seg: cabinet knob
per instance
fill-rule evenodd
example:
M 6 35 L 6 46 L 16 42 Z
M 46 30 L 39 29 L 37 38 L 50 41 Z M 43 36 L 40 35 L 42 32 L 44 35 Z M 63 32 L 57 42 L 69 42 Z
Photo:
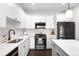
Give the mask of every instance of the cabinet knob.
M 24 45 L 23 47 L 25 47 Z
M 53 45 L 54 47 L 56 46 L 54 45 Z
M 57 55 L 58 56 L 60 56 L 58 52 Z

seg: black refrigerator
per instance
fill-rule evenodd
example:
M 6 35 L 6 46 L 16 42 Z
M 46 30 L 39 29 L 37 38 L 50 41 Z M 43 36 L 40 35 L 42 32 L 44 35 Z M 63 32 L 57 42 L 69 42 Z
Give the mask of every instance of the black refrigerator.
M 57 39 L 75 39 L 75 23 L 73 22 L 57 22 Z

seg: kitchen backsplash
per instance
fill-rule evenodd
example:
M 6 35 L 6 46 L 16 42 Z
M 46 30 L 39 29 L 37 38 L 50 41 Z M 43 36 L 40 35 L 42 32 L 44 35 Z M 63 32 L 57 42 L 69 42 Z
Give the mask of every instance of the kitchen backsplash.
M 51 35 L 54 37 L 56 36 L 54 34 L 52 35 L 52 30 L 50 29 L 27 29 L 26 31 L 25 29 L 24 35 L 30 34 L 31 36 L 35 36 L 35 34 L 46 34 L 47 36 Z
M 47 34 L 47 36 L 50 35 L 52 35 L 51 32 L 53 31 L 50 29 L 25 29 L 27 30 L 19 29 L 14 29 L 14 30 L 16 34 L 15 35 L 11 35 L 11 37 L 20 37 L 24 35 L 28 35 L 29 33 L 30 36 L 34 36 L 36 34 Z M 3 38 L 3 36 L 4 34 L 7 39 L 8 37 L 8 30 L 10 29 L 6 28 L 0 28 L 0 43 L 4 41 L 5 39 L 6 38 Z M 53 35 L 53 36 L 54 36 L 55 35 Z
M 9 29 L 7 28 L 0 28 L 0 43 L 2 43 L 5 39 L 6 38 L 8 38 L 8 33 Z M 19 37 L 23 35 L 23 34 L 22 30 L 18 29 L 14 29 L 15 33 L 15 37 Z M 5 38 L 3 38 L 3 34 L 5 37 Z M 13 36 L 12 34 L 11 36 Z

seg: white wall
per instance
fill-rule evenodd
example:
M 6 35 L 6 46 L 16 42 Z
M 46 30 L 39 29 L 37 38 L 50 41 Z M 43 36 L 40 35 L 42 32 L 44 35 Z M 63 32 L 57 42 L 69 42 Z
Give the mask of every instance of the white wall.
M 13 19 L 17 18 L 17 20 L 21 21 L 21 26 L 24 26 L 25 23 L 27 23 L 25 22 L 26 20 L 28 18 L 26 17 L 26 13 L 18 5 L 15 5 L 15 4 L 14 5 L 13 4 L 9 4 L 9 3 L 7 4 L 7 3 L 0 3 L 0 43 L 3 40 L 3 35 L 6 35 L 7 36 L 9 28 L 6 28 L 6 17 L 9 17 Z M 22 35 L 22 30 L 15 29 L 16 32 L 16 35 L 20 36 L 20 35 Z M 4 27 L 3 29 L 2 27 Z M 1 24 L 1 23 L 3 23 Z M 2 24 L 4 24 L 2 25 Z M 3 26 L 1 27 L 1 26 Z
M 15 19 L 16 17 L 18 21 L 19 20 L 21 23 L 21 27 L 22 27 L 26 24 L 27 16 L 25 12 L 24 12 L 22 8 L 21 8 L 17 5 L 12 6 L 8 5 L 7 6 L 7 7 L 6 11 L 7 9 L 6 13 L 7 11 L 6 15 L 7 13 L 6 17 L 7 16 Z
M 75 35 L 76 39 L 79 39 L 79 4 L 78 6 L 71 10 L 73 10 L 73 19 L 75 22 Z
M 0 26 L 1 27 L 2 26 L 5 27 L 6 21 L 5 23 L 6 17 L 5 19 L 6 13 L 6 5 L 4 4 L 0 4 L 0 24 L 3 24 L 1 25 Z
M 1 3 L 0 6 L 0 22 L 3 22 L 1 21 L 5 22 L 5 24 L 2 25 L 5 25 L 6 24 L 5 20 L 6 20 L 6 16 L 11 18 L 15 19 L 15 18 L 21 22 L 21 25 L 22 27 L 27 23 L 25 22 L 28 18 L 28 14 L 26 14 L 20 6 L 13 4 L 15 5 L 12 5 L 8 3 Z

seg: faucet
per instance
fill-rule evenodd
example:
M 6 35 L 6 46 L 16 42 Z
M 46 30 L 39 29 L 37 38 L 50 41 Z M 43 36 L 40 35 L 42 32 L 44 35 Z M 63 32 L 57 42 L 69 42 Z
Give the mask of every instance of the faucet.
M 15 31 L 12 29 L 11 28 L 8 32 L 8 40 L 10 40 L 11 39 L 10 34 L 10 33 L 12 30 L 14 35 L 15 35 Z

